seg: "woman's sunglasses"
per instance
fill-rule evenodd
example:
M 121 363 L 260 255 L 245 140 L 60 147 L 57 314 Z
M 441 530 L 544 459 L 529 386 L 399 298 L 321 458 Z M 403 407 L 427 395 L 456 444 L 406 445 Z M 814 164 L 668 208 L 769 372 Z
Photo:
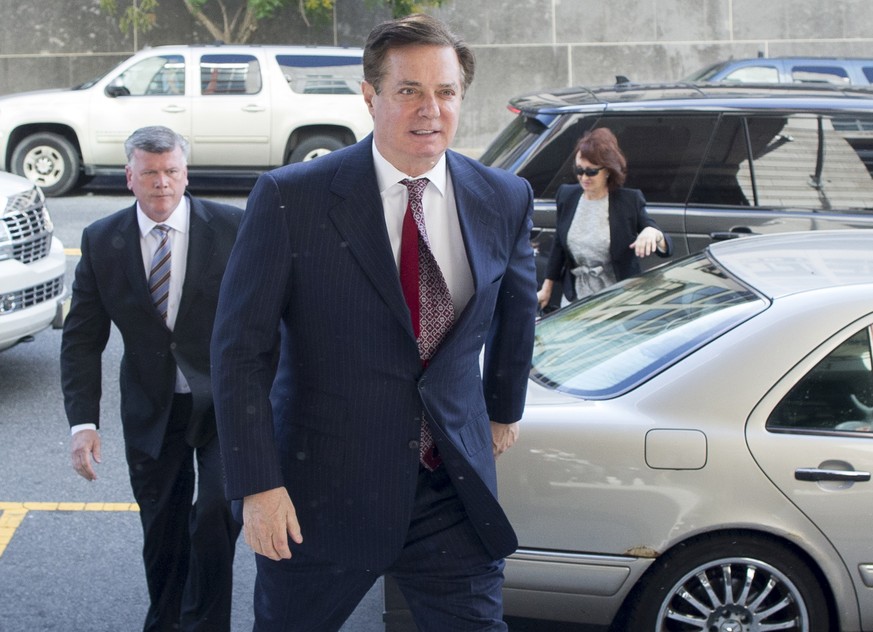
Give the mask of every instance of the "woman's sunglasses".
M 606 167 L 590 168 L 584 168 L 577 165 L 574 168 L 574 172 L 576 176 L 584 175 L 589 177 L 593 177 L 599 174 Z

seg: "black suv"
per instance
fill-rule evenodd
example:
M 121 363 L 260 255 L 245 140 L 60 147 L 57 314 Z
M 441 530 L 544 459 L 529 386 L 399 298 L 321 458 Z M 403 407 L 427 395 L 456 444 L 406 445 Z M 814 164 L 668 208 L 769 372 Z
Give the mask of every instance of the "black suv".
M 536 199 L 533 239 L 542 271 L 550 249 L 555 217 L 554 191 L 563 183 L 573 182 L 574 145 L 584 132 L 595 127 L 607 127 L 615 133 L 629 164 L 626 186 L 643 190 L 649 213 L 674 240 L 675 256 L 697 252 L 713 241 L 748 235 L 800 230 L 873 227 L 873 89 L 799 85 L 646 85 L 624 83 L 593 89 L 577 87 L 527 95 L 512 99 L 509 108 L 518 114 L 482 154 L 481 162 L 517 173 L 531 183 Z

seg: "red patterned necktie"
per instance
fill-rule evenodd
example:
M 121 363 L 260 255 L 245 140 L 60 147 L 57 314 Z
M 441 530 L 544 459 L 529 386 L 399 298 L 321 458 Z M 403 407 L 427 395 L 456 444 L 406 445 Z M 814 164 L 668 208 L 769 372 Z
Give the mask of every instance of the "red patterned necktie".
M 415 180 L 405 180 L 401 182 L 409 191 L 407 208 L 403 223 L 400 260 L 400 278 L 404 296 L 409 307 L 414 331 L 417 339 L 420 358 L 425 366 L 434 354 L 445 336 L 452 326 L 454 319 L 454 309 L 448 287 L 430 248 L 423 214 L 422 195 L 428 183 L 426 177 Z M 427 469 L 435 470 L 441 462 L 427 421 L 422 417 L 420 448 L 420 460 Z

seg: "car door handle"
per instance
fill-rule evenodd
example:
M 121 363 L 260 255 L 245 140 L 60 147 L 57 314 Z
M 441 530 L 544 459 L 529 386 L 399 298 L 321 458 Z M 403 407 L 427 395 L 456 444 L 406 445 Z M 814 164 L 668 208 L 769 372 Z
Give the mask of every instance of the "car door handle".
M 170 105 L 163 108 L 163 112 L 164 111 L 168 113 L 180 113 L 186 110 L 183 106 L 175 105 Z
M 852 471 L 811 468 L 798 468 L 795 472 L 795 479 L 801 481 L 812 481 L 814 482 L 827 481 L 868 482 L 872 478 L 869 472 L 850 470 Z
M 250 104 L 242 108 L 245 112 L 260 112 L 265 111 L 266 108 L 263 106 L 254 104 Z
M 714 241 L 721 241 L 735 239 L 750 236 L 756 234 L 751 229 L 744 227 L 740 227 L 729 230 L 731 231 L 722 231 L 710 233 L 710 238 Z

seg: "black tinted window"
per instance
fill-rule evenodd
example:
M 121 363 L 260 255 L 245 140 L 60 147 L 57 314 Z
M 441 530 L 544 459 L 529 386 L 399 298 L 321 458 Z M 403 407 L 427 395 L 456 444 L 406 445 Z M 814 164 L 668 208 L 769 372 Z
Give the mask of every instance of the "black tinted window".
M 873 83 L 873 66 L 866 66 L 862 68 L 862 71 L 868 82 Z
M 772 430 L 817 431 L 851 431 L 868 433 L 873 431 L 873 373 L 871 369 L 871 347 L 869 329 L 865 328 L 844 342 L 820 362 L 794 386 L 773 411 L 767 421 L 767 427 Z
M 826 115 L 801 114 L 788 116 L 723 117 L 689 201 L 697 204 L 818 210 L 868 208 L 873 204 L 873 184 L 867 164 L 873 165 L 873 139 L 868 139 L 867 126 L 873 126 L 873 119 L 844 115 L 836 117 Z
M 525 134 L 536 133 L 537 141 L 532 149 L 525 144 L 512 152 L 523 160 L 516 173 L 529 181 L 537 198 L 554 198 L 557 187 L 564 182 L 576 182 L 572 172 L 573 149 L 578 140 L 584 132 L 591 128 L 597 117 L 596 115 L 569 115 L 559 117 L 552 127 L 546 129 L 538 120 L 522 121 L 523 129 L 515 125 L 514 132 L 524 138 Z M 529 148 L 528 155 L 524 155 Z
M 628 172 L 625 186 L 640 189 L 649 203 L 684 204 L 716 124 L 717 116 L 696 114 L 681 116 L 627 116 L 603 117 L 598 126 L 608 127 L 615 133 L 628 164 Z

